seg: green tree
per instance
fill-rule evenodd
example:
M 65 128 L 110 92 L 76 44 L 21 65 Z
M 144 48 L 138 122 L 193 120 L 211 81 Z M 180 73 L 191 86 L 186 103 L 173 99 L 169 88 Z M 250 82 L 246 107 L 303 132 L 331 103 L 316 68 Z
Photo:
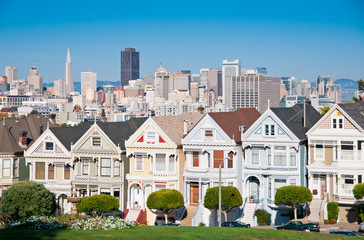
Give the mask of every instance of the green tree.
M 64 127 L 69 127 L 69 125 L 65 123 L 63 123 L 59 126 Z
M 364 183 L 360 183 L 356 185 L 355 185 L 352 191 L 353 191 L 353 196 L 354 194 L 355 199 L 359 199 L 363 197 L 364 195 Z
M 33 110 L 29 113 L 32 114 L 38 114 L 38 111 L 37 110 Z
M 242 205 L 243 201 L 241 195 L 239 191 L 236 187 L 230 186 L 222 186 L 221 189 L 221 209 L 225 216 L 225 220 L 227 220 L 227 214 L 233 209 Z M 204 206 L 209 209 L 216 209 L 216 211 L 219 207 L 219 187 L 215 187 L 211 188 L 208 188 L 205 195 L 204 200 Z
M 99 194 L 101 195 L 95 195 L 87 197 L 83 197 L 81 201 L 77 204 L 77 210 L 79 213 L 83 212 L 89 215 L 93 215 L 95 213 L 100 210 L 105 211 L 118 210 L 119 206 L 119 202 L 118 198 L 109 195 L 103 194 Z
M 358 98 L 356 97 L 351 98 L 356 102 L 361 101 L 363 100 L 362 96 L 364 92 L 364 81 L 361 79 L 357 81 L 358 85 L 358 89 L 359 93 L 358 96 L 359 94 Z
M 334 219 L 337 220 L 338 218 L 339 208 L 339 204 L 335 202 L 329 202 L 327 205 L 328 216 L 328 220 Z
M 297 219 L 297 210 L 300 206 L 302 204 L 312 201 L 312 195 L 310 191 L 307 187 L 299 186 L 286 186 L 278 189 L 275 196 L 275 203 L 277 206 L 280 205 L 284 205 L 292 208 L 294 212 L 294 218 Z
M 172 210 L 177 209 L 184 206 L 184 200 L 182 195 L 179 191 L 172 189 L 161 189 L 161 190 L 154 192 L 150 194 L 147 200 L 147 207 L 150 209 L 158 210 L 163 212 L 165 217 L 165 222 L 167 225 L 168 213 Z
M 330 107 L 326 107 L 328 106 L 324 107 L 321 107 L 320 109 L 320 113 L 323 117 L 330 109 Z
M 34 215 L 49 215 L 53 214 L 56 208 L 56 203 L 55 194 L 46 189 L 43 184 L 41 184 L 31 181 L 25 181 L 21 182 L 12 184 L 10 188 L 4 192 L 2 201 L 1 202 L 1 215 L 5 216 L 9 216 L 13 219 L 17 219 L 23 217 L 28 217 Z

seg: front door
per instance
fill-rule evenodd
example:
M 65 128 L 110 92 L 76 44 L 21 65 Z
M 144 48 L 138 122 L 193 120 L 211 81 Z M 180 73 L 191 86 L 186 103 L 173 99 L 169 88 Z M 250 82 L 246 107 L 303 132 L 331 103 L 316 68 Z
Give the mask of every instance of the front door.
M 324 198 L 324 194 L 327 190 L 326 177 L 326 175 L 322 175 L 320 176 L 321 180 L 321 198 Z
M 191 193 L 190 191 L 191 201 L 191 205 L 197 205 L 199 202 L 199 184 L 197 183 L 191 183 L 190 185 Z

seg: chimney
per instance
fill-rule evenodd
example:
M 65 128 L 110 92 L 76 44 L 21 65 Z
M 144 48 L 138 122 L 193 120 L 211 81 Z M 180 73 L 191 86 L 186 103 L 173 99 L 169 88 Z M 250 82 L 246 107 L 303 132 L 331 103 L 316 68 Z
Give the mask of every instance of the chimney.
M 19 135 L 20 135 L 19 138 L 19 144 L 22 148 L 26 148 L 27 146 L 27 131 L 21 131 Z
M 302 127 L 306 128 L 306 103 L 304 100 L 304 119 L 303 124 L 304 126 Z
M 188 129 L 188 121 L 186 120 L 184 120 L 184 126 L 183 131 L 183 135 L 187 135 Z

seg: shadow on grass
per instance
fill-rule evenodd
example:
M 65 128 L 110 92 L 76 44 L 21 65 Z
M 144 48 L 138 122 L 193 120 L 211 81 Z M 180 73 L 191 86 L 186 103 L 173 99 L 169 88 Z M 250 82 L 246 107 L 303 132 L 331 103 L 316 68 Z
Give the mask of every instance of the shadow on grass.
M 8 240 L 17 239 L 15 240 L 24 239 L 30 240 L 34 239 L 45 240 L 56 239 L 57 236 L 60 231 L 70 231 L 66 229 L 58 230 L 48 230 L 42 229 L 38 230 L 34 229 L 0 229 L 0 239 L 3 240 Z

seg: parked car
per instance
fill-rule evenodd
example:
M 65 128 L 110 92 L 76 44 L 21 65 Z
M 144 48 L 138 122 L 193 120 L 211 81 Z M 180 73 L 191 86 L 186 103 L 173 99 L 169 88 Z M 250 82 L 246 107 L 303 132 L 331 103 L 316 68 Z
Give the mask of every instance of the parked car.
M 180 224 L 176 223 L 169 223 L 165 224 L 162 224 L 162 226 L 180 226 Z
M 225 222 L 220 226 L 225 227 L 235 227 L 246 228 L 250 228 L 250 224 L 246 224 L 241 222 Z
M 358 232 L 360 233 L 364 233 L 364 222 L 360 223 L 360 224 Z
M 319 223 L 310 223 L 304 224 L 300 221 L 290 221 L 284 225 L 276 227 L 275 226 L 275 230 L 294 230 L 301 231 L 312 232 L 310 231 L 320 232 L 320 228 Z
M 337 231 L 331 231 L 330 234 L 340 234 L 350 236 L 361 236 L 360 234 L 354 231 L 339 230 Z

